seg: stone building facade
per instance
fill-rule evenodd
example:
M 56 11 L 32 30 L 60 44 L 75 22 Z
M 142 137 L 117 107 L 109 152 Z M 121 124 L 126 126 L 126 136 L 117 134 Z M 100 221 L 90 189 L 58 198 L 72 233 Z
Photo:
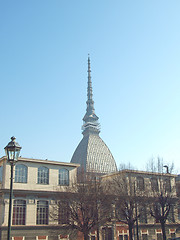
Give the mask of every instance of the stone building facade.
M 173 200 L 174 204 L 172 204 L 169 216 L 166 222 L 166 233 L 167 239 L 172 239 L 180 237 L 180 226 L 179 203 L 178 205 L 179 198 L 179 194 L 177 188 L 179 181 L 177 181 L 177 175 L 171 174 L 163 174 L 144 171 L 130 170 L 122 170 L 118 172 L 113 174 L 102 176 L 102 181 L 105 184 L 110 183 L 111 190 L 114 192 L 115 197 L 118 192 L 119 188 L 114 187 L 112 186 L 117 184 L 118 187 L 122 181 L 127 191 L 128 195 L 133 197 L 137 197 L 140 204 L 137 203 L 137 215 L 140 215 L 137 222 L 135 222 L 133 233 L 136 240 L 137 238 L 137 232 L 138 230 L 139 239 L 144 240 L 162 240 L 162 232 L 160 223 L 155 221 L 155 219 L 151 216 L 150 211 L 150 203 L 154 202 L 161 193 Z M 118 222 L 116 217 L 114 223 L 109 223 L 109 228 L 111 224 L 111 226 L 114 238 L 110 239 L 127 240 L 129 234 L 127 225 L 122 222 Z M 123 186 L 121 194 L 123 196 Z M 143 209 L 142 206 L 142 202 L 143 204 Z
M 68 238 L 67 231 L 62 230 L 60 226 L 63 226 L 63 219 L 55 219 L 50 213 L 52 209 L 56 204 L 58 199 L 67 192 L 70 187 L 76 182 L 77 168 L 80 164 L 65 163 L 54 161 L 25 158 L 19 158 L 19 159 L 14 168 L 13 198 L 12 225 L 12 239 L 16 240 L 49 239 L 47 240 L 62 239 L 64 235 Z M 10 175 L 10 164 L 6 161 L 6 157 L 2 157 L 0 160 L 0 239 L 2 240 L 6 239 L 7 229 L 8 223 L 9 201 Z
M 40 239 L 53 240 L 82 240 L 83 236 L 79 233 L 72 233 L 66 225 L 66 214 L 61 208 L 61 213 L 56 219 L 51 214 L 54 210 L 58 200 L 70 191 L 72 191 L 72 187 L 77 181 L 77 172 L 78 164 L 67 163 L 45 160 L 23 158 L 19 158 L 14 170 L 14 186 L 13 201 L 12 224 L 12 240 L 36 240 Z M 102 186 L 106 182 L 110 182 L 113 190 L 114 179 L 120 176 L 125 176 L 128 191 L 135 190 L 135 194 L 142 197 L 146 196 L 151 198 L 158 194 L 162 188 L 165 188 L 166 183 L 171 194 L 175 198 L 177 198 L 177 175 L 169 174 L 163 174 L 139 171 L 123 170 L 119 172 L 107 175 L 101 176 L 101 182 Z M 0 240 L 6 240 L 8 220 L 9 192 L 10 176 L 10 166 L 5 157 L 0 158 Z M 112 215 L 111 220 L 99 228 L 100 236 L 100 240 L 128 240 L 129 235 L 128 226 L 122 222 L 118 222 L 115 215 Z M 152 217 L 148 213 L 148 205 L 147 203 L 146 213 L 146 217 L 138 219 L 139 240 L 158 240 L 162 239 L 162 231 L 159 223 L 156 223 Z M 178 229 L 180 228 L 180 222 L 178 212 L 178 208 L 174 207 L 171 220 L 167 220 L 166 227 L 167 238 L 180 237 L 180 233 Z M 97 229 L 90 234 L 90 240 L 97 240 Z M 136 235 L 136 223 L 133 234 Z M 143 211 L 139 207 L 138 212 Z

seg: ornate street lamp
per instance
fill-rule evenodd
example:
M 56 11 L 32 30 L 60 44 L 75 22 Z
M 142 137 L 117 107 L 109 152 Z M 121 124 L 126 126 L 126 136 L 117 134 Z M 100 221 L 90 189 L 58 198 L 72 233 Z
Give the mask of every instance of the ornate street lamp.
M 11 137 L 11 140 L 5 148 L 4 148 L 6 153 L 7 159 L 7 160 L 10 164 L 11 168 L 10 188 L 9 201 L 9 209 L 8 226 L 8 231 L 7 240 L 10 240 L 11 228 L 11 221 L 12 203 L 13 185 L 13 169 L 15 164 L 18 160 L 18 159 L 20 152 L 21 148 L 19 144 L 16 142 L 15 141 L 16 138 L 15 137 Z

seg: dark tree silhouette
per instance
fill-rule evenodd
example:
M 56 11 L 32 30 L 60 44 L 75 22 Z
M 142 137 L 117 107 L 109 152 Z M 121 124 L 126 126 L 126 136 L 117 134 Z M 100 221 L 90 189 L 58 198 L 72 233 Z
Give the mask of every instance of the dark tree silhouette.
M 174 216 L 169 216 L 171 215 L 169 214 L 174 212 L 174 207 L 176 203 L 176 199 L 175 195 L 174 197 L 169 193 L 165 191 L 161 191 L 157 196 L 152 199 L 150 206 L 150 213 L 153 218 L 154 218 L 156 223 L 160 223 L 161 225 L 163 240 L 166 240 L 166 221 L 169 220 L 173 222 L 174 222 Z
M 72 230 L 77 230 L 83 234 L 84 240 L 88 240 L 90 232 L 97 230 L 97 233 L 100 226 L 106 223 L 109 217 L 111 210 L 111 204 L 109 200 L 104 193 L 100 184 L 100 182 L 91 178 L 87 179 L 83 181 L 85 182 L 78 183 L 72 187 L 68 194 L 66 193 L 63 198 L 61 194 L 57 207 L 60 209 L 63 209 L 63 213 L 60 211 L 55 211 L 59 213 L 58 218 L 61 219 L 60 222 L 61 224 L 65 224 L 66 228 L 68 226 Z M 63 223 L 62 219 L 65 219 Z
M 137 207 L 140 207 L 143 203 L 144 205 L 144 199 L 139 195 L 137 195 L 136 188 L 137 183 L 131 178 L 131 170 L 125 171 L 127 170 L 122 170 L 111 178 L 107 178 L 106 183 L 104 184 L 107 189 L 106 192 L 107 192 L 111 195 L 114 196 L 115 213 L 116 220 L 121 222 L 127 224 L 129 229 L 129 240 L 133 240 L 133 231 L 135 224 L 137 225 L 138 218 L 141 216 L 137 212 Z M 138 237 L 138 230 L 137 232 L 137 239 Z M 129 172 L 130 174 L 127 173 Z

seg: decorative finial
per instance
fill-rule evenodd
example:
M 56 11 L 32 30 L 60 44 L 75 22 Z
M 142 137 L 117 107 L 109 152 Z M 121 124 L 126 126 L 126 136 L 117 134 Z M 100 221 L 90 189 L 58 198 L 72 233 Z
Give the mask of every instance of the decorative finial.
M 12 136 L 11 139 L 13 141 L 15 141 L 16 137 Z

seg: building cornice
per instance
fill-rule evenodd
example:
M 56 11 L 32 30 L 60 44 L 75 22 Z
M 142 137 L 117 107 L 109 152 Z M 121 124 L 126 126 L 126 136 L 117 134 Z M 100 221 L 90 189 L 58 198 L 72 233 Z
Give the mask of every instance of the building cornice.
M 39 190 L 29 190 L 15 189 L 13 190 L 13 194 L 14 196 L 19 195 L 23 195 L 23 196 L 27 195 L 27 196 L 31 195 L 46 196 L 46 197 L 49 196 L 53 196 L 61 194 L 68 194 L 73 192 L 71 191 L 70 190 L 72 190 L 71 185 L 69 188 L 69 192 L 68 190 L 67 192 L 68 189 L 65 189 L 64 192 L 62 188 L 62 190 L 51 191 L 43 190 L 45 191 Z M 8 193 L 9 195 L 9 189 L 0 189 L 0 195 L 1 195 Z
M 176 179 L 177 175 L 177 174 L 164 173 L 152 172 L 144 171 L 134 170 L 125 169 L 121 170 L 117 172 L 110 174 L 102 176 L 102 179 L 105 178 L 113 177 L 123 174 L 140 175 L 148 175 L 160 177 L 160 176 L 167 177 L 175 177 Z
M 27 158 L 19 157 L 18 160 L 18 162 L 26 162 L 46 164 L 57 165 L 63 166 L 74 167 L 79 167 L 80 165 L 81 164 L 75 163 L 62 162 L 51 160 L 44 159 L 46 160 L 41 159 Z M 4 156 L 0 158 L 0 163 L 1 161 L 5 161 L 7 160 L 6 156 Z

